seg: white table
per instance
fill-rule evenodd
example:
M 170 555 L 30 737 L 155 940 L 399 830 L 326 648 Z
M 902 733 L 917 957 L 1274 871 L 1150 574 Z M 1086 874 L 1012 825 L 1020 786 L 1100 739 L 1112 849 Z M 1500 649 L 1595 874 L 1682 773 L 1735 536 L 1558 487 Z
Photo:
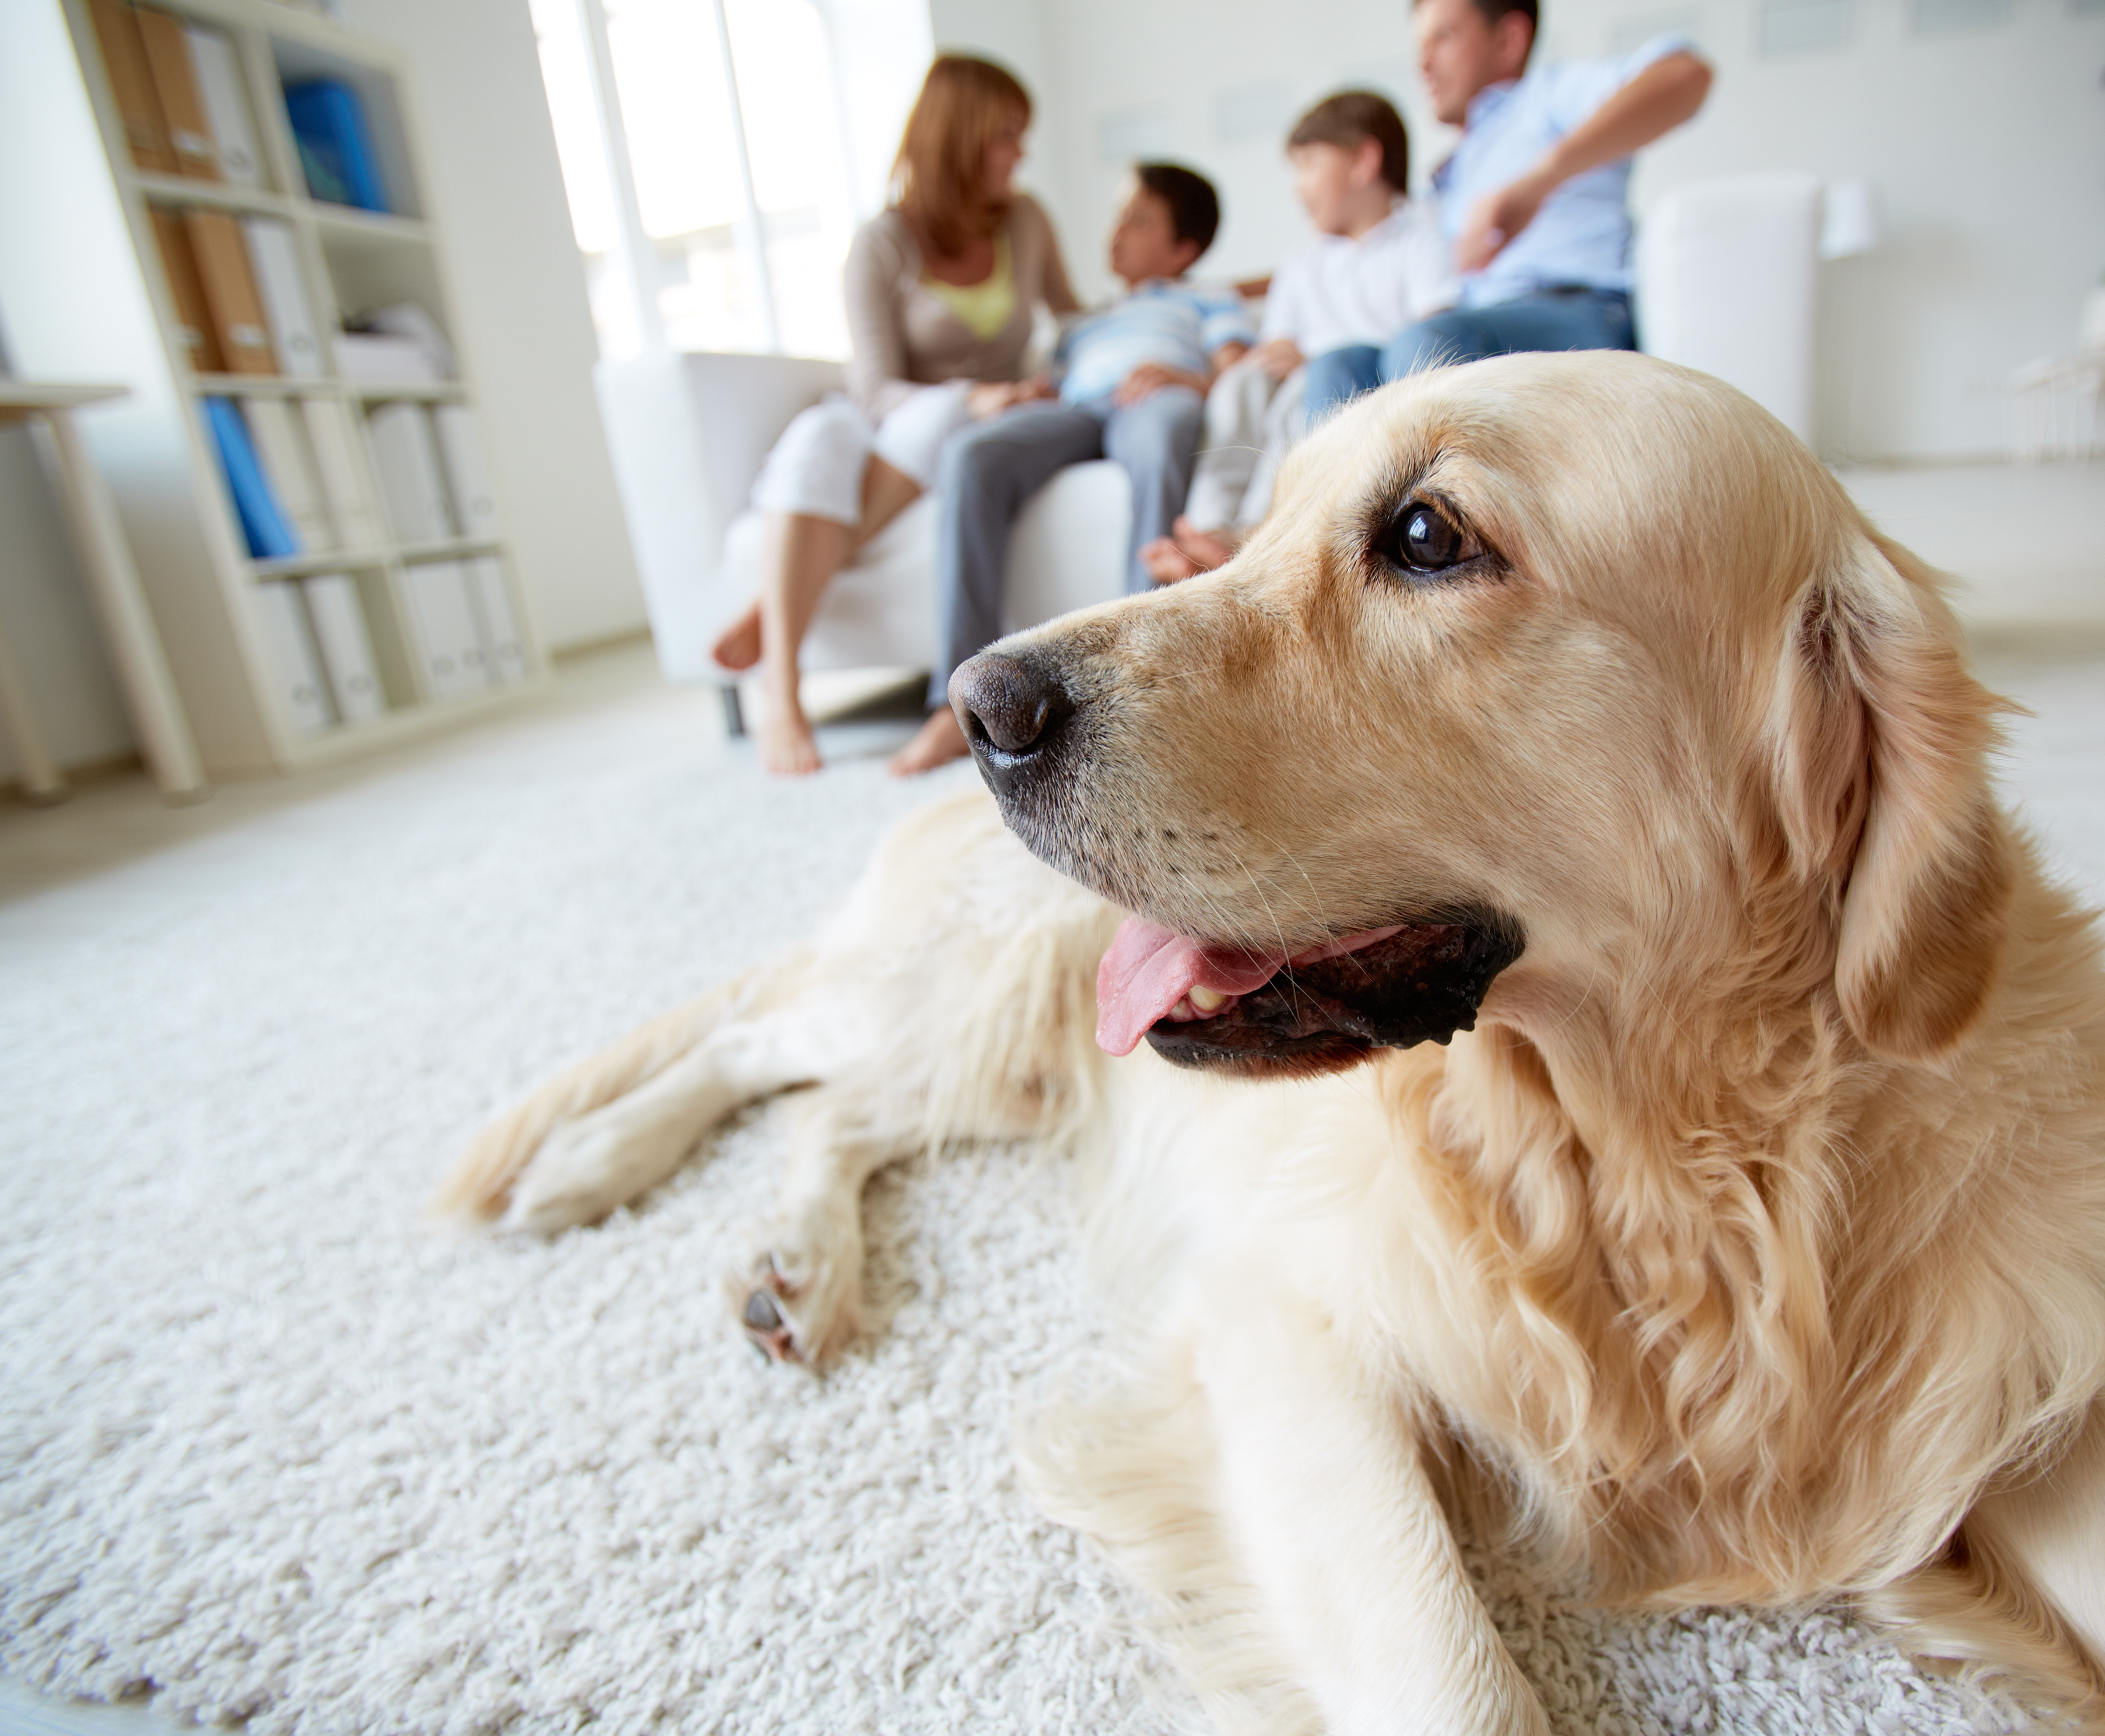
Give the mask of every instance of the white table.
M 171 800 L 195 800 L 209 789 L 122 526 L 113 494 L 73 422 L 71 413 L 78 408 L 127 395 L 126 386 L 0 379 L 0 425 L 38 417 L 50 429 L 61 489 L 88 587 L 149 768 Z M 0 635 L 0 721 L 15 748 L 25 792 L 33 801 L 62 800 L 69 788 L 48 748 L 3 633 Z

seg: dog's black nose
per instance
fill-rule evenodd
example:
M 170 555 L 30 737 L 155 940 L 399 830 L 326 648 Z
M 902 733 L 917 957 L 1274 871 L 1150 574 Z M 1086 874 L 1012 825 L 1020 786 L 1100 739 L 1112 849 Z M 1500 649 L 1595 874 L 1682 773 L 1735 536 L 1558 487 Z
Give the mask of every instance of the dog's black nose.
M 990 748 L 1011 759 L 1030 756 L 1051 743 L 1075 709 L 1073 700 L 1058 681 L 1029 659 L 999 652 L 984 652 L 968 660 L 954 672 L 948 689 L 975 754 L 982 756 Z

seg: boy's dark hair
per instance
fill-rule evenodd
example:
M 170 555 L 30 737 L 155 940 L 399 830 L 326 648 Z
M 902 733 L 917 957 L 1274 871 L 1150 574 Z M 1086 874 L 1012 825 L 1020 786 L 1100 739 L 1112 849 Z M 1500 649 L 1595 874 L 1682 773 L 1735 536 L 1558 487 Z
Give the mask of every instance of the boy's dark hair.
M 1318 143 L 1353 152 L 1370 137 L 1379 144 L 1382 158 L 1381 178 L 1399 195 L 1409 191 L 1409 146 L 1407 130 L 1401 116 L 1387 98 L 1368 90 L 1350 90 L 1333 94 L 1319 102 L 1298 120 L 1288 140 L 1288 150 Z
M 1539 33 L 1538 0 L 1470 0 L 1472 3 L 1489 25 L 1495 26 L 1501 18 L 1511 13 L 1518 13 L 1526 17 L 1531 26 L 1531 38 Z
M 1205 177 L 1182 165 L 1160 162 L 1139 163 L 1133 171 L 1142 187 L 1168 204 L 1177 240 L 1196 243 L 1201 256 L 1211 245 L 1219 226 L 1220 205 L 1215 189 Z

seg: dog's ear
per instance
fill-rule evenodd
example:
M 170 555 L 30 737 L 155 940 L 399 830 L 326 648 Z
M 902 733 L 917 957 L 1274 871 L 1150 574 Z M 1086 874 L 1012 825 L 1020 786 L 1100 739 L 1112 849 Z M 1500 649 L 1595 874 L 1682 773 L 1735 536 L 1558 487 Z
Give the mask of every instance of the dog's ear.
M 2012 846 L 1990 785 L 1986 757 L 1996 739 L 1994 699 L 1965 672 L 1956 625 L 1928 571 L 1902 550 L 1857 533 L 1834 564 L 1800 592 L 1785 648 L 1772 723 L 1780 809 L 1794 869 L 1802 877 L 1835 886 L 1841 895 L 1835 979 L 1844 1015 L 1866 1046 L 1896 1058 L 1928 1059 L 1956 1042 L 1979 1011 L 2000 966 L 2014 872 Z

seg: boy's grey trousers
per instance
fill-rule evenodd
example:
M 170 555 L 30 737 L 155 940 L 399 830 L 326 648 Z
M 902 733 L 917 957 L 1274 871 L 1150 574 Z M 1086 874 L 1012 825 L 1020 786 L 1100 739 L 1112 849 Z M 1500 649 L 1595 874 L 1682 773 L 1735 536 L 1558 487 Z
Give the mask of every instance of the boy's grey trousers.
M 1060 469 L 1074 463 L 1107 457 L 1124 468 L 1133 484 L 1133 509 L 1126 584 L 1128 594 L 1151 590 L 1154 582 L 1139 565 L 1137 551 L 1149 540 L 1168 533 L 1188 491 L 1203 422 L 1203 399 L 1189 388 L 1169 386 L 1124 407 L 1106 397 L 1078 405 L 1045 403 L 1017 406 L 951 435 L 939 459 L 936 486 L 939 522 L 936 575 L 941 662 L 932 674 L 927 698 L 931 709 L 945 704 L 951 671 L 999 636 L 1003 586 L 1012 528 L 1022 505 Z

